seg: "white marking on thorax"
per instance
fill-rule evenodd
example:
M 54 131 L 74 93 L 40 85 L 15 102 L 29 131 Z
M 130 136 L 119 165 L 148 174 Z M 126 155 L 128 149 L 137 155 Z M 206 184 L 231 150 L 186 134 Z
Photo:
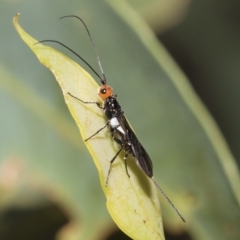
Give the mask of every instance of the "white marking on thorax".
M 114 129 L 116 129 L 124 134 L 125 134 L 124 130 L 123 129 L 120 125 L 118 120 L 115 116 L 114 118 L 110 119 L 110 126 Z

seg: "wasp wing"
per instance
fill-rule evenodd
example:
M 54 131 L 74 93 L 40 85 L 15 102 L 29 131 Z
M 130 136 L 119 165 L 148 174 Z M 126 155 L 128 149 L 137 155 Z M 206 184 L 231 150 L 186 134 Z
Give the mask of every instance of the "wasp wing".
M 136 160 L 137 165 L 144 171 L 147 176 L 151 178 L 153 175 L 153 167 L 152 162 L 148 154 L 142 145 L 139 141 L 137 137 L 133 131 L 127 120 L 124 115 L 125 114 L 121 114 L 117 117 L 119 122 L 125 133 L 125 140 L 129 143 L 130 143 L 133 156 Z

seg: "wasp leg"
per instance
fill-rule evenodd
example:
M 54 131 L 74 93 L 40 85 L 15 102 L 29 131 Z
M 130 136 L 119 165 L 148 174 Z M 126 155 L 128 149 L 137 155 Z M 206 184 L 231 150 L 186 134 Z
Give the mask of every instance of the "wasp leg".
M 117 152 L 110 162 L 110 166 L 108 172 L 106 182 L 106 188 L 108 185 L 108 181 L 112 167 L 112 165 L 118 155 L 119 155 L 123 148 L 123 145 L 122 145 L 118 152 Z
M 104 109 L 104 106 L 103 108 L 99 102 L 84 101 L 80 99 L 68 92 L 68 94 L 72 97 L 85 104 L 96 104 L 98 108 L 99 107 L 100 109 Z
M 127 158 L 129 154 L 129 152 L 127 152 L 124 157 L 125 166 L 126 172 L 129 178 L 130 178 L 130 176 L 128 172 L 127 162 Z
M 112 138 L 115 142 L 117 142 L 120 146 L 124 146 L 123 145 L 122 139 L 121 141 L 118 137 L 117 139 L 111 132 Z
M 111 133 L 111 135 L 114 141 L 118 143 L 122 148 L 124 148 L 124 144 L 122 140 L 114 136 L 115 129 L 110 129 Z M 129 154 L 129 150 L 126 150 L 126 153 L 124 157 L 125 166 L 126 172 L 128 176 L 129 178 L 130 176 L 128 172 L 127 162 L 127 158 Z
M 116 128 L 114 128 L 110 127 L 110 131 L 112 139 L 116 142 L 121 146 L 123 146 L 124 145 L 122 140 L 114 136 L 114 133 L 118 132 L 116 130 Z
M 85 143 L 87 141 L 96 135 L 106 127 L 109 125 L 109 121 L 107 121 L 105 125 L 92 135 L 86 139 L 85 138 Z
M 99 102 L 93 102 L 87 101 L 87 102 L 80 99 L 68 92 L 69 95 L 79 101 L 85 104 L 96 104 L 98 108 L 99 107 L 100 109 L 104 109 Z M 85 138 L 85 142 L 89 140 L 91 138 L 96 135 L 107 126 L 109 125 L 109 121 L 107 121 L 107 123 L 95 133 L 86 139 Z

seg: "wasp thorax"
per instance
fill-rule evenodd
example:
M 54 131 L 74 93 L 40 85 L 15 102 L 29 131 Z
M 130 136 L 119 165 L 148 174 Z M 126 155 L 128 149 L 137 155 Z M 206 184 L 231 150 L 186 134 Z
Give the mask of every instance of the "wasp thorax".
M 102 85 L 98 90 L 98 95 L 103 99 L 105 99 L 111 96 L 113 91 L 113 90 L 110 86 L 106 85 Z

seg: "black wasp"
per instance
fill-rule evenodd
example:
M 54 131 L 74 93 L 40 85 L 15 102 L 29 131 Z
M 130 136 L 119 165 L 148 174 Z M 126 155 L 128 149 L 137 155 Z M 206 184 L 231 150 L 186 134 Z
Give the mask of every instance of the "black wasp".
M 115 160 L 122 150 L 126 151 L 125 152 L 124 161 L 127 174 L 130 178 L 127 168 L 127 159 L 129 155 L 133 157 L 139 167 L 152 181 L 155 185 L 161 192 L 183 221 L 185 222 L 185 220 L 181 214 L 157 183 L 153 180 L 153 167 L 152 162 L 148 154 L 136 136 L 125 117 L 120 105 L 117 100 L 117 96 L 113 94 L 113 90 L 110 86 L 106 84 L 106 79 L 100 60 L 98 53 L 89 31 L 85 23 L 82 19 L 77 16 L 73 15 L 61 17 L 63 18 L 70 17 L 74 17 L 80 20 L 83 24 L 87 32 L 93 46 L 97 59 L 98 64 L 102 74 L 102 77 L 79 55 L 71 49 L 65 45 L 58 41 L 52 40 L 44 40 L 39 42 L 54 42 L 59 44 L 66 48 L 81 59 L 99 78 L 102 84 L 102 85 L 98 90 L 98 94 L 104 102 L 102 106 L 99 102 L 84 101 L 69 93 L 68 94 L 84 104 L 95 104 L 104 111 L 106 116 L 107 120 L 106 124 L 92 135 L 84 140 L 87 141 L 96 135 L 108 126 L 112 137 L 117 144 L 119 144 L 120 148 L 110 162 L 110 165 L 107 177 L 106 184 L 107 185 L 112 165 Z

